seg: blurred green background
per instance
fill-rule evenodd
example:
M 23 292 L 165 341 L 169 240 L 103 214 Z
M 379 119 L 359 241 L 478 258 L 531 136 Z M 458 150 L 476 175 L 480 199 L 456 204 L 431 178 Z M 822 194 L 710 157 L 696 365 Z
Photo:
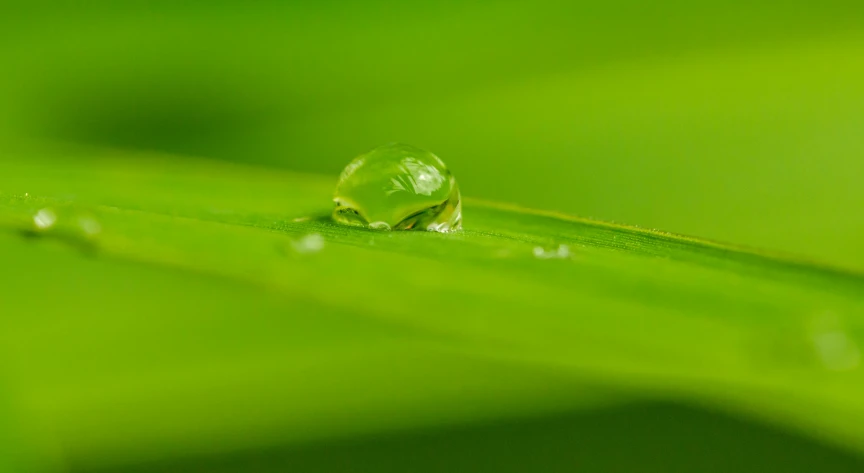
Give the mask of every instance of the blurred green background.
M 0 471 L 401 471 L 412 462 L 424 471 L 567 471 L 575 457 L 587 471 L 805 471 L 861 471 L 864 440 L 861 371 L 855 338 L 862 333 L 864 245 L 864 1 L 682 1 L 383 1 L 91 1 L 21 0 L 0 5 L 0 317 Z M 353 156 L 392 140 L 429 148 L 449 164 L 467 198 L 507 202 L 762 248 L 844 269 L 834 272 L 712 247 L 674 248 L 627 233 L 599 235 L 534 215 L 510 213 L 474 202 L 465 218 L 466 236 L 394 235 L 392 239 L 290 221 L 328 207 L 331 181 Z M 72 237 L 22 239 L 12 218 L 41 207 L 92 203 L 104 228 L 105 258 L 70 250 Z M 826 370 L 813 347 L 810 323 L 825 318 L 849 333 L 854 370 Z M 290 239 L 310 229 L 325 235 L 328 247 L 317 259 L 290 257 Z M 557 267 L 531 257 L 532 247 L 572 239 L 575 264 Z M 451 291 L 443 301 L 414 307 L 412 291 L 429 288 Z M 342 278 L 363 283 L 332 295 Z
M 699 1 L 664 0 L 456 2 L 335 1 L 281 2 L 88 2 L 86 6 L 44 0 L 6 3 L 0 18 L 0 119 L 7 139 L 59 140 L 166 151 L 334 174 L 353 156 L 387 141 L 403 141 L 433 150 L 450 165 L 468 196 L 500 200 L 793 253 L 848 268 L 864 268 L 864 27 L 864 4 L 858 0 Z

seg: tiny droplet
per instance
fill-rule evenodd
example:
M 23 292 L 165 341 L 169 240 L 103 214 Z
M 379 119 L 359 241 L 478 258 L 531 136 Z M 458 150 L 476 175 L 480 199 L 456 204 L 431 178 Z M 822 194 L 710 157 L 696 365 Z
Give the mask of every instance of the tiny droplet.
M 556 249 L 547 250 L 540 246 L 533 247 L 533 252 L 534 256 L 540 259 L 565 259 L 570 257 L 570 250 L 568 246 L 561 243 Z
M 101 233 L 102 228 L 98 221 L 90 217 L 81 217 L 78 221 L 79 226 L 85 235 L 89 237 L 93 237 Z
M 308 234 L 292 242 L 292 247 L 297 253 L 306 254 L 319 252 L 323 249 L 325 242 L 324 238 L 319 234 Z
M 50 228 L 55 224 L 57 219 L 56 214 L 52 210 L 47 208 L 43 208 L 38 211 L 33 217 L 33 221 L 34 225 L 37 230 L 46 230 Z
M 820 360 L 827 369 L 834 371 L 849 371 L 858 367 L 861 360 L 861 353 L 855 341 L 848 332 L 844 329 L 838 316 L 831 312 L 826 312 L 816 316 L 812 322 L 812 330 L 811 339 L 817 355 Z

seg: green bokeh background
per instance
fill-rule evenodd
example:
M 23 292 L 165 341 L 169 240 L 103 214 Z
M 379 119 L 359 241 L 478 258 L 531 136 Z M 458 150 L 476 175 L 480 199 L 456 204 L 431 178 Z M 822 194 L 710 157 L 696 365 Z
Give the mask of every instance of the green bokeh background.
M 665 1 L 405 2 L 206 2 L 89 2 L 87 7 L 44 1 L 5 3 L 0 36 L 0 118 L 7 139 L 64 140 L 167 151 L 333 174 L 359 153 L 388 141 L 403 141 L 433 150 L 451 166 L 466 194 L 789 252 L 849 268 L 864 268 L 864 8 L 860 1 Z

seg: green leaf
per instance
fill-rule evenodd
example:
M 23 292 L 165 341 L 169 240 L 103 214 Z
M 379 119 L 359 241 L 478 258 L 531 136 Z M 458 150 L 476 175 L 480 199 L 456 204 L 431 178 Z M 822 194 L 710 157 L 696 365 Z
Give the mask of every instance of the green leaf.
M 356 461 L 396 461 L 425 441 L 396 433 L 553 416 L 549 422 L 483 431 L 447 431 L 454 439 L 483 435 L 498 439 L 511 428 L 519 445 L 532 446 L 523 432 L 577 434 L 553 423 L 579 412 L 620 412 L 594 421 L 619 428 L 671 429 L 663 419 L 685 419 L 698 432 L 718 434 L 718 445 L 734 445 L 741 432 L 769 429 L 754 437 L 751 454 L 772 449 L 758 439 L 781 439 L 772 459 L 805 458 L 796 465 L 839 465 L 857 461 L 820 443 L 864 451 L 864 393 L 858 344 L 864 334 L 864 276 L 764 252 L 660 232 L 466 198 L 463 231 L 449 234 L 414 232 L 380 233 L 335 225 L 328 218 L 335 178 L 188 158 L 88 150 L 13 158 L 0 163 L 0 259 L 3 263 L 0 332 L 0 381 L 10 387 L 13 410 L 25 421 L 27 442 L 40 456 L 77 469 L 128 468 L 137 463 L 216 458 L 231 452 L 293 446 L 299 459 L 326 470 L 325 451 L 341 452 Z M 327 443 L 346 438 L 369 439 L 371 434 L 385 435 L 377 448 Z M 49 228 L 34 228 L 33 215 L 46 208 L 57 218 Z M 748 431 L 726 421 L 727 412 L 753 423 Z M 323 236 L 324 248 L 303 247 L 304 236 Z M 585 452 L 588 458 L 618 461 L 616 454 Z M 473 457 L 444 442 L 450 457 Z M 325 445 L 317 455 L 301 445 Z M 673 448 L 659 440 L 651 440 L 654 449 Z M 649 407 L 658 399 L 677 407 Z M 587 444 L 609 449 L 616 434 L 607 443 Z M 724 461 L 716 451 L 710 461 Z

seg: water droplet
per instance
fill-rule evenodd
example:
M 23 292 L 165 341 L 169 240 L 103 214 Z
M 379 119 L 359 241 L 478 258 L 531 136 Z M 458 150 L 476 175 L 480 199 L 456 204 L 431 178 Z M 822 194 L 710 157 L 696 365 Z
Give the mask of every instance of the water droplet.
M 57 216 L 53 210 L 47 208 L 43 208 L 38 211 L 33 217 L 33 222 L 34 226 L 37 231 L 44 231 L 49 229 L 54 226 L 57 220 Z
M 292 222 L 297 223 L 309 221 L 313 218 L 312 217 L 306 216 L 302 217 L 299 217 L 292 219 Z
M 90 237 L 94 237 L 98 235 L 102 230 L 101 226 L 98 221 L 93 218 L 89 217 L 82 217 L 78 219 L 78 224 L 85 236 Z
M 534 247 L 533 252 L 534 256 L 540 259 L 565 259 L 570 257 L 570 250 L 568 246 L 561 243 L 556 249 L 547 250 L 540 246 Z
M 49 238 L 67 243 L 89 252 L 97 249 L 97 238 L 102 231 L 102 227 L 98 220 L 88 212 L 71 205 L 62 205 L 54 208 L 42 208 L 32 215 L 31 221 L 22 229 L 22 234 L 29 237 Z
M 319 234 L 308 234 L 299 239 L 292 242 L 293 249 L 298 253 L 304 254 L 315 253 L 323 249 L 325 242 L 324 238 Z
M 861 360 L 861 352 L 849 333 L 843 328 L 839 317 L 831 312 L 826 312 L 815 317 L 812 322 L 812 331 L 811 340 L 818 356 L 825 367 L 833 371 L 849 371 L 858 367 Z
M 455 179 L 440 159 L 429 151 L 403 144 L 393 143 L 376 148 L 358 157 L 348 164 L 341 174 L 334 198 L 336 205 L 332 217 L 338 223 L 380 230 L 422 230 L 444 232 L 461 229 L 461 196 Z

